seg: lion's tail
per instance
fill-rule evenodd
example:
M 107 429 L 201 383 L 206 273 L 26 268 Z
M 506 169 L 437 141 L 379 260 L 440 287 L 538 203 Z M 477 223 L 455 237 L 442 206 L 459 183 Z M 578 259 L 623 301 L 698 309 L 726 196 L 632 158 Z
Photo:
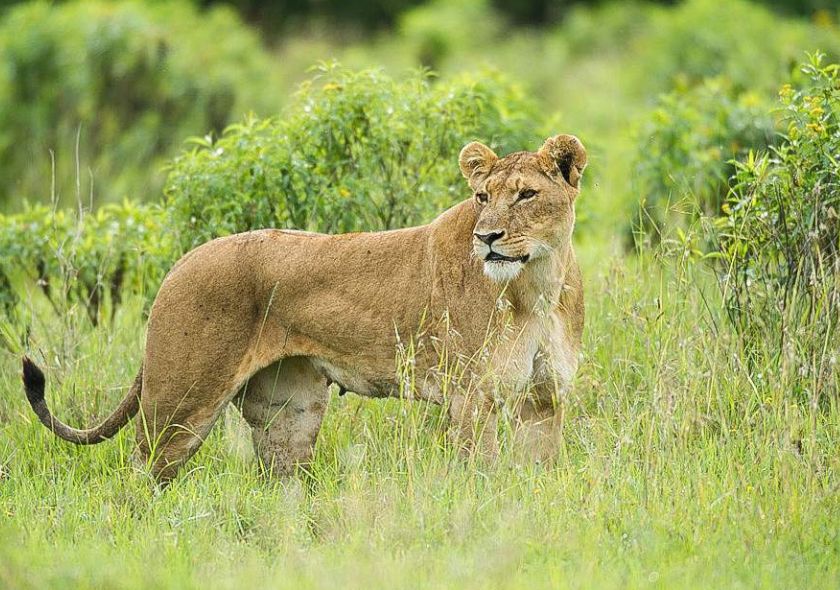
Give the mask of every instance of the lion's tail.
M 96 444 L 113 437 L 138 412 L 142 385 L 142 378 L 143 370 L 142 366 L 129 391 L 112 414 L 96 427 L 88 429 L 75 429 L 65 424 L 53 417 L 45 401 L 45 377 L 43 372 L 29 357 L 24 357 L 22 378 L 27 398 L 33 410 L 41 422 L 57 436 L 67 441 L 81 445 Z

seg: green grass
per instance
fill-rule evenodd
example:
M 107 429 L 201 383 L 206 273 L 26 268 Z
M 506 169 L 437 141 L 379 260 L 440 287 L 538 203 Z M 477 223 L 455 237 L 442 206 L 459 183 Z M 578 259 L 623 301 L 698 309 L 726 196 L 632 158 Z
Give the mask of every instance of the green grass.
M 584 245 L 581 256 L 587 269 L 588 316 L 584 359 L 575 390 L 565 401 L 564 441 L 555 466 L 516 465 L 507 452 L 492 466 L 460 460 L 444 444 L 444 428 L 438 408 L 418 402 L 382 401 L 333 396 L 310 474 L 281 483 L 266 481 L 257 472 L 248 434 L 232 407 L 181 477 L 162 494 L 130 462 L 132 434 L 128 428 L 113 441 L 86 449 L 57 441 L 31 414 L 18 381 L 18 354 L 2 352 L 0 389 L 0 586 L 12 588 L 77 587 L 139 588 L 154 587 L 236 588 L 259 584 L 277 588 L 380 587 L 492 588 L 511 587 L 835 587 L 840 573 L 840 505 L 837 450 L 840 439 L 840 413 L 835 399 L 808 400 L 787 392 L 785 373 L 769 364 L 760 381 L 747 377 L 736 342 L 717 313 L 707 313 L 700 288 L 713 311 L 717 295 L 700 269 L 663 270 L 653 261 L 604 260 L 600 248 Z M 111 409 L 129 384 L 141 357 L 143 329 L 139 301 L 121 308 L 111 326 L 91 328 L 78 308 L 59 320 L 33 299 L 36 316 L 31 346 L 46 356 L 49 398 L 58 415 L 76 423 L 90 423 Z

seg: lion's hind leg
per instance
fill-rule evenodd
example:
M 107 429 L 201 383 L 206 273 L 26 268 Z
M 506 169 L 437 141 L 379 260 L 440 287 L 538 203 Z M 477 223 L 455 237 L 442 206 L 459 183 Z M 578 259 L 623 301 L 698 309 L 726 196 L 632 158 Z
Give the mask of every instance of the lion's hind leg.
M 137 420 L 137 445 L 134 458 L 137 464 L 148 466 L 154 479 L 161 485 L 165 486 L 177 475 L 180 469 L 199 448 L 209 433 L 218 416 L 218 411 L 214 407 L 209 411 L 203 408 L 189 409 L 141 406 L 141 413 Z
M 167 365 L 160 363 L 149 363 L 150 370 L 144 369 L 143 391 L 136 423 L 137 446 L 135 456 L 137 462 L 150 468 L 152 476 L 161 484 L 165 485 L 176 476 L 180 468 L 201 446 L 237 388 L 225 371 L 209 368 L 209 362 L 197 363 L 180 371 L 174 371 Z
M 305 466 L 311 462 L 328 399 L 328 387 L 325 379 L 305 357 L 291 357 L 273 364 L 255 374 L 243 390 L 240 400 L 242 415 L 251 427 L 255 453 L 268 474 L 279 476 L 291 475 L 298 466 Z

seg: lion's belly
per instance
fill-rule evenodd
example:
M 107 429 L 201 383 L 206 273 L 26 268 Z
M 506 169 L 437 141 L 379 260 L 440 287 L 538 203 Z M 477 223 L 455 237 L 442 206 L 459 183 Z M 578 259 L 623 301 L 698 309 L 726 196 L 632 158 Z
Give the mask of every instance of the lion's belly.
M 376 398 L 395 397 L 413 400 L 422 400 L 438 403 L 443 403 L 442 389 L 436 372 L 431 370 L 425 371 L 425 377 L 408 380 L 404 383 L 404 387 L 400 387 L 399 375 L 395 369 L 390 372 L 368 368 L 361 368 L 350 369 L 321 358 L 312 358 L 312 362 L 316 369 L 327 379 L 339 386 L 341 390 L 348 391 L 364 396 Z
M 399 395 L 399 388 L 394 375 L 389 376 L 376 372 L 345 368 L 321 358 L 313 358 L 312 363 L 321 374 L 344 390 L 370 397 L 395 397 Z

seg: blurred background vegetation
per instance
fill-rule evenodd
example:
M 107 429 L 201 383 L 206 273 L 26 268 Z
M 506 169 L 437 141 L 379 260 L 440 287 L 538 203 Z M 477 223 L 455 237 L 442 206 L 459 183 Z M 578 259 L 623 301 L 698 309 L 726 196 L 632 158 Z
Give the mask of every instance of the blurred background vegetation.
M 581 136 L 591 155 L 576 237 L 600 256 L 649 247 L 682 248 L 696 256 L 726 258 L 730 265 L 722 281 L 779 276 L 780 255 L 744 265 L 751 219 L 744 211 L 780 216 L 778 207 L 743 205 L 768 184 L 764 178 L 747 178 L 747 169 L 778 167 L 780 149 L 802 170 L 791 174 L 786 200 L 807 199 L 799 173 L 810 174 L 811 189 L 825 190 L 808 165 L 830 176 L 833 157 L 819 162 L 786 134 L 789 128 L 808 136 L 818 125 L 830 138 L 836 115 L 827 65 L 840 60 L 840 11 L 831 0 L 685 0 L 678 2 L 447 0 L 117 1 L 85 0 L 66 2 L 5 2 L 0 15 L 0 301 L 11 314 L 23 287 L 34 282 L 54 305 L 83 304 L 93 322 L 119 302 L 126 287 L 151 297 L 168 266 L 180 253 L 209 238 L 255 227 L 293 227 L 330 232 L 383 229 L 421 223 L 468 194 L 455 165 L 459 147 L 473 139 L 485 140 L 500 152 L 537 148 L 548 134 L 567 131 Z M 809 87 L 828 97 L 810 128 L 799 123 L 816 105 Z M 730 318 L 746 330 L 740 310 L 747 302 L 730 299 Z M 776 252 L 802 257 L 779 243 Z
M 62 206 L 74 206 L 79 198 L 89 207 L 122 200 L 159 201 L 168 163 L 192 136 L 218 136 L 227 125 L 241 122 L 249 112 L 259 117 L 278 116 L 290 104 L 303 102 L 296 90 L 317 62 L 337 60 L 353 70 L 377 67 L 400 79 L 417 67 L 435 71 L 431 84 L 441 86 L 463 74 L 505 85 L 534 105 L 528 122 L 542 134 L 559 129 L 585 136 L 594 156 L 591 178 L 611 196 L 594 198 L 608 211 L 634 212 L 637 195 L 622 185 L 641 146 L 631 138 L 635 132 L 654 133 L 671 109 L 680 120 L 732 118 L 702 138 L 672 137 L 667 141 L 706 144 L 684 173 L 703 176 L 701 160 L 721 145 L 720 161 L 773 140 L 766 108 L 809 51 L 822 50 L 832 62 L 840 50 L 836 8 L 830 0 L 766 0 L 762 2 L 697 0 L 658 3 L 597 1 L 411 0 L 342 1 L 332 0 L 97 2 L 4 2 L 0 21 L 0 212 L 20 211 L 26 202 L 45 203 L 57 198 Z M 662 178 L 663 171 L 642 169 L 640 190 L 651 206 L 686 179 Z M 726 177 L 723 168 L 707 174 Z M 691 185 L 707 181 L 693 177 Z

